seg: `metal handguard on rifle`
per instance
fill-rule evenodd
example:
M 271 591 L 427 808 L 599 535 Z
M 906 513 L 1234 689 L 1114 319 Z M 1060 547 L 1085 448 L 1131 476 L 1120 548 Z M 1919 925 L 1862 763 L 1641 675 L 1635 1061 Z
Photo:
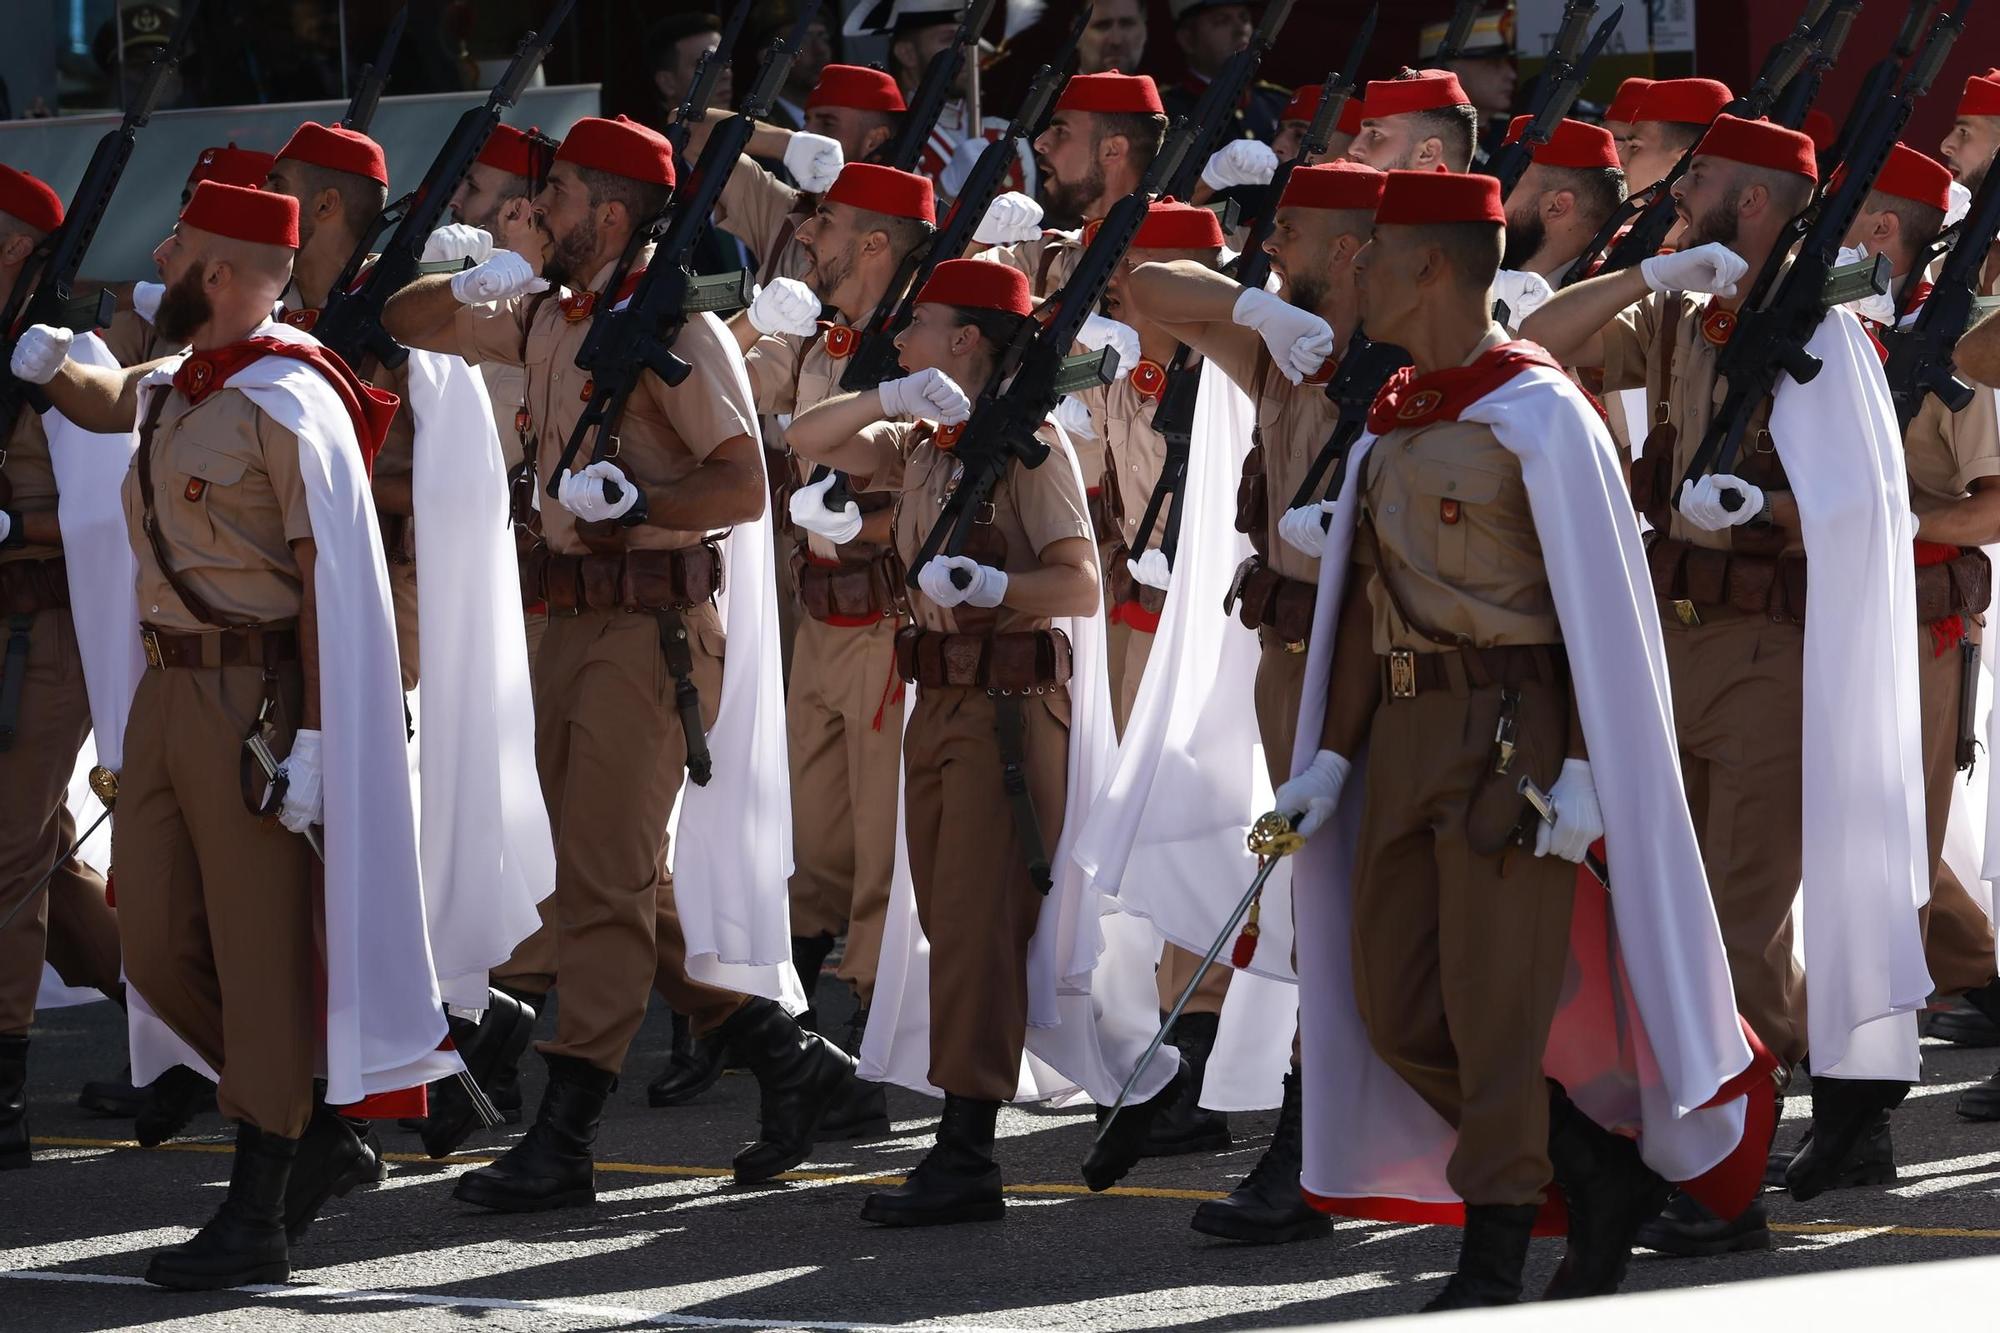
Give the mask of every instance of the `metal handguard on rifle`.
M 1672 188 L 1692 163 L 1697 140 L 1659 183 L 1629 198 L 1606 220 L 1570 268 L 1562 285 L 1566 287 L 1586 279 L 1620 271 L 1658 253 L 1677 217 Z M 1765 115 L 1785 85 L 1801 70 L 1816 46 L 1828 0 L 1809 0 L 1805 13 L 1789 35 L 1772 50 L 1750 91 L 1728 103 L 1720 113 L 1754 120 Z M 1600 254 L 1605 256 L 1601 265 L 1593 263 Z M 1618 233 L 1630 223 L 1621 238 Z
M 1499 180 L 1503 200 L 1531 164 L 1535 147 L 1545 144 L 1574 105 L 1595 63 L 1621 22 L 1623 6 L 1614 9 L 1597 29 L 1581 52 L 1576 49 L 1596 12 L 1596 4 L 1571 2 L 1539 82 L 1529 113 L 1530 119 L 1519 138 L 1499 149 L 1488 161 L 1485 172 Z
M 899 170 L 914 172 L 920 163 L 925 145 L 946 104 L 956 95 L 957 83 L 968 53 L 977 44 L 994 8 L 995 0 L 970 0 L 961 14 L 959 26 L 950 42 L 932 56 L 908 103 L 896 136 L 887 148 L 883 163 Z M 980 134 L 979 126 L 967 126 L 968 136 Z
M 371 126 L 385 89 L 391 67 L 407 23 L 408 9 L 407 1 L 399 4 L 373 60 L 361 70 L 355 91 L 345 112 L 339 123 L 346 128 L 365 134 Z
M 22 279 L 34 273 L 34 283 L 18 279 L 0 312 L 0 386 L 0 462 L 23 409 L 46 410 L 49 404 L 40 388 L 15 378 L 9 367 L 14 335 L 35 324 L 66 325 L 72 321 L 71 288 L 119 181 L 133 153 L 138 132 L 148 123 L 169 77 L 183 58 L 200 2 L 185 4 L 179 24 L 152 64 L 147 81 L 125 113 L 119 126 L 100 137 L 67 209 L 63 224 L 42 240 L 21 271 Z M 89 324 L 102 323 L 102 297 Z
M 637 232 L 608 285 L 574 363 L 590 377 L 591 393 L 545 488 L 553 499 L 587 439 L 593 439 L 590 461 L 599 462 L 615 453 L 618 426 L 626 404 L 644 372 L 650 371 L 670 386 L 683 382 L 691 367 L 671 351 L 687 319 L 706 310 L 739 308 L 747 298 L 748 273 L 697 279 L 692 272 L 693 251 L 757 125 L 769 113 L 819 5 L 807 3 L 784 38 L 773 44 L 740 110 L 712 131 L 688 179 L 678 185 L 664 214 Z M 656 234 L 660 238 L 629 301 L 613 300 L 637 255 Z M 616 504 L 623 489 L 607 481 L 605 499 Z
M 747 23 L 754 0 L 738 0 L 724 23 L 716 46 L 702 53 L 699 58 L 686 96 L 676 109 L 668 126 L 663 133 L 672 148 L 677 166 L 685 161 L 691 126 L 706 119 L 714 92 Z
M 1324 393 L 1337 407 L 1336 425 L 1305 475 L 1288 508 L 1295 509 L 1339 496 L 1352 447 L 1366 430 L 1368 413 L 1390 377 L 1412 362 L 1406 351 L 1394 345 L 1370 340 L 1357 329 Z
M 513 105 L 546 54 L 576 0 L 559 0 L 542 28 L 525 36 L 508 68 L 482 105 L 464 111 L 415 192 L 389 207 L 358 246 L 329 289 L 324 307 L 314 327 L 314 336 L 352 366 L 370 354 L 382 367 L 397 368 L 405 363 L 409 353 L 388 334 L 380 319 L 387 300 L 419 275 L 422 254 L 429 237 L 445 216 L 452 196 L 507 110 Z M 392 222 L 394 228 L 372 265 L 367 262 L 373 243 Z
M 1836 65 L 1861 7 L 1861 0 L 1837 0 L 1825 17 L 1821 36 L 1804 68 L 1790 80 L 1774 103 L 1769 114 L 1772 122 L 1794 129 L 1801 128 L 1817 97 L 1826 72 Z M 1869 105 L 1857 101 L 1856 108 Z
M 1929 89 L 1964 24 L 1963 11 L 1969 0 L 1962 0 L 1957 12 L 1939 21 L 1900 85 L 1875 107 L 1860 109 L 1867 122 L 1855 137 L 1855 154 L 1844 163 L 1837 188 L 1827 193 L 1786 229 L 1744 300 L 1734 332 L 1717 356 L 1717 375 L 1728 384 L 1726 396 L 1691 459 L 1684 483 L 1714 472 L 1728 473 L 1754 413 L 1787 374 L 1801 385 L 1817 377 L 1822 363 L 1806 349 L 1831 307 L 1887 287 L 1887 257 L 1834 272 L 1842 244 L 1910 116 L 1916 101 Z M 1721 498 L 1725 509 L 1741 507 L 1742 495 L 1732 492 Z M 1795 236 L 1799 238 L 1788 268 L 1785 264 Z M 1862 269 L 1861 282 L 1845 281 Z
M 1910 11 L 1890 53 L 1872 67 L 1851 105 L 1858 108 L 1875 105 L 1894 87 L 1904 65 L 1914 53 L 1930 26 L 1932 15 L 1939 6 L 1939 0 L 1913 0 Z M 1821 175 L 1826 178 L 1837 163 L 1844 161 L 1852 150 L 1854 137 L 1863 123 L 1859 116 L 1848 116 L 1843 122 L 1833 142 L 1820 159 Z
M 1260 65 L 1290 15 L 1296 0 L 1271 0 L 1246 47 L 1232 55 L 1207 85 L 1187 119 L 1197 135 L 1173 172 L 1164 181 L 1161 194 L 1184 200 L 1189 198 L 1210 155 L 1216 151 Z

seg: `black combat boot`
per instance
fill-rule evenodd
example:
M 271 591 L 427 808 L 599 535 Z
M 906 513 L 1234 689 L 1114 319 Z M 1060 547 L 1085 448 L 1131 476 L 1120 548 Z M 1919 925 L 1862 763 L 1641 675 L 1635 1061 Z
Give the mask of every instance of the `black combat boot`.
M 26 1115 L 26 1084 L 28 1037 L 24 1035 L 0 1035 L 0 1170 L 26 1168 L 31 1162 L 30 1140 Z
M 1205 1201 L 1196 1209 L 1191 1225 L 1197 1232 L 1229 1240 L 1259 1244 L 1276 1244 L 1331 1234 L 1331 1220 L 1305 1203 L 1300 1184 L 1302 1153 L 1302 1095 L 1299 1070 L 1293 1068 L 1285 1075 L 1283 1100 L 1272 1142 L 1245 1179 L 1225 1198 Z
M 861 1209 L 862 1220 L 889 1226 L 928 1226 L 1002 1220 L 1005 1210 L 1000 1169 L 993 1158 L 998 1102 L 974 1100 L 947 1094 L 934 1147 L 899 1187 L 870 1193 Z
M 176 1065 L 165 1071 L 145 1089 L 145 1101 L 135 1119 L 135 1138 L 142 1147 L 154 1147 L 181 1135 L 198 1114 L 214 1110 L 216 1085 L 204 1076 L 185 1066 Z
M 375 1179 L 380 1155 L 370 1153 L 355 1125 L 335 1112 L 324 1100 L 324 1084 L 315 1087 L 313 1113 L 299 1141 L 284 1197 L 284 1225 L 288 1242 L 298 1243 L 329 1198 L 346 1195 L 358 1185 Z
M 655 1108 L 677 1106 L 692 1101 L 713 1086 L 722 1074 L 728 1053 L 727 1042 L 720 1030 L 698 1037 L 693 1036 L 687 1018 L 677 1013 L 673 1017 L 673 1046 L 666 1069 L 647 1086 L 648 1105 Z
M 892 1130 L 886 1100 L 886 1089 L 882 1084 L 864 1081 L 857 1077 L 837 1104 L 829 1108 L 822 1122 L 818 1136 L 821 1142 L 831 1142 L 885 1136 Z M 858 1062 L 861 1039 L 868 1021 L 869 1011 L 865 1006 L 856 1009 L 839 1042 L 841 1049 Z
M 1200 1106 L 1206 1067 L 1216 1041 L 1220 1015 L 1207 1013 L 1183 1013 L 1173 1026 L 1169 1041 L 1180 1051 L 1189 1077 L 1181 1096 L 1155 1118 L 1141 1151 L 1142 1157 L 1164 1157 L 1227 1149 L 1232 1143 L 1227 1115 Z
M 1103 1108 L 1099 1113 L 1099 1135 L 1081 1168 L 1084 1181 L 1093 1192 L 1100 1192 L 1113 1186 L 1127 1174 L 1140 1158 L 1152 1129 L 1162 1114 L 1187 1094 L 1190 1084 L 1186 1062 L 1182 1059 L 1166 1086 L 1144 1102 L 1128 1103 L 1105 1128 Z
M 158 1252 L 146 1267 L 145 1280 L 155 1285 L 184 1290 L 217 1290 L 251 1285 L 283 1283 L 291 1276 L 284 1222 L 284 1205 L 289 1177 L 300 1145 L 298 1140 L 267 1133 L 247 1123 L 239 1124 L 228 1194 L 213 1218 L 187 1243 Z
M 1785 1171 L 1785 1187 L 1797 1201 L 1808 1201 L 1838 1183 L 1843 1165 L 1853 1158 L 1871 1132 L 1907 1096 L 1910 1084 L 1892 1080 L 1834 1078 L 1822 1075 L 1814 1077 L 1812 1089 L 1812 1133 Z
M 503 1212 L 534 1212 L 594 1203 L 593 1148 L 604 1105 L 617 1083 L 615 1075 L 574 1057 L 547 1055 L 548 1082 L 535 1122 L 511 1149 L 491 1165 L 463 1175 L 452 1194 L 461 1201 Z
M 79 1109 L 98 1115 L 122 1119 L 135 1119 L 144 1103 L 146 1093 L 131 1082 L 129 1063 L 114 1076 L 90 1080 L 81 1086 L 76 1103 Z
M 472 1077 L 489 1096 L 501 1069 L 514 1070 L 531 1037 L 537 1013 L 503 990 L 488 987 L 488 1008 L 477 1023 L 452 1015 L 448 1020 L 454 1046 Z M 434 1159 L 449 1156 L 483 1125 L 471 1097 L 457 1076 L 436 1080 L 429 1088 L 429 1113 L 419 1132 L 427 1153 Z
M 1892 1183 L 1898 1179 L 1889 1116 L 1886 1112 L 1879 1115 L 1852 1152 L 1839 1165 L 1836 1175 L 1828 1188 L 1847 1188 Z M 1781 1188 L 1785 1187 L 1785 1174 L 1793 1160 L 1808 1147 L 1813 1137 L 1809 1127 L 1796 1149 L 1788 1150 L 1775 1148 L 1768 1158 L 1764 1182 L 1767 1187 Z
M 1925 1024 L 1925 1034 L 1961 1046 L 1987 1048 L 2000 1046 L 2000 979 L 1964 994 L 1949 1006 L 1931 1015 Z
M 1685 1193 L 1676 1193 L 1659 1215 L 1640 1227 L 1634 1241 L 1638 1247 L 1677 1257 L 1707 1257 L 1724 1254 L 1770 1250 L 1773 1243 L 1766 1212 L 1761 1201 L 1753 1201 L 1743 1213 L 1732 1219 L 1721 1218 Z
M 1994 1075 L 1966 1090 L 1959 1099 L 1955 1108 L 1958 1115 L 1969 1120 L 1986 1122 L 2000 1120 L 2000 1071 L 1996 1071 Z
M 1634 1241 L 1642 1226 L 1656 1217 L 1673 1191 L 1670 1185 L 1642 1161 L 1634 1141 L 1604 1129 L 1581 1112 L 1560 1089 L 1551 1084 L 1550 1159 L 1568 1210 L 1567 1246 L 1561 1264 L 1544 1294 L 1544 1299 L 1566 1299 L 1616 1293 L 1626 1271 Z
M 826 961 L 832 951 L 836 941 L 832 935 L 821 935 L 791 938 L 793 965 L 804 994 L 806 1009 L 797 1016 L 798 1024 L 808 1031 L 818 1031 L 815 1006 L 816 989 Z
M 732 1163 L 736 1183 L 749 1184 L 769 1179 L 803 1162 L 814 1145 L 821 1122 L 831 1108 L 851 1095 L 856 1082 L 854 1061 L 826 1038 L 806 1031 L 773 1000 L 753 997 L 725 1022 L 720 1032 L 754 1074 L 760 1087 L 760 1140 L 738 1153 Z
M 520 1062 L 518 1056 L 515 1060 L 502 1063 L 495 1071 L 491 1085 L 487 1089 L 489 1097 L 505 1124 L 520 1124 L 523 1119 L 523 1097 L 520 1081 Z M 494 987 L 525 1008 L 534 1011 L 538 1020 L 547 1014 L 548 996 L 546 992 L 540 994 L 504 985 Z
M 1467 1205 L 1458 1268 L 1440 1292 L 1421 1308 L 1428 1312 L 1511 1305 L 1520 1302 L 1524 1266 L 1539 1206 L 1531 1205 Z

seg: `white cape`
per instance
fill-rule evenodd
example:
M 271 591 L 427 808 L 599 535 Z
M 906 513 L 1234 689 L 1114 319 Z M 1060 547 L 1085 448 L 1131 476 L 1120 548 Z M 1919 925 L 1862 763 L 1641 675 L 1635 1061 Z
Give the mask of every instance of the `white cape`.
M 229 384 L 297 438 L 316 552 L 324 786 L 326 1018 L 323 1051 L 328 1102 L 338 1105 L 431 1082 L 463 1068 L 456 1054 L 437 1049 L 447 1031 L 427 933 L 403 725 L 398 660 L 384 554 L 368 480 L 349 416 L 320 372 L 290 358 L 267 356 L 238 372 Z M 142 1086 L 176 1063 L 214 1074 L 149 1008 L 135 987 L 129 992 L 132 1078 Z M 288 325 L 266 322 L 253 333 L 292 342 L 314 341 Z M 165 384 L 184 359 L 183 353 L 146 375 L 141 386 Z
M 1546 1066 L 1584 1111 L 1608 1127 L 1637 1129 L 1644 1160 L 1669 1180 L 1693 1180 L 1731 1155 L 1744 1137 L 1748 1099 L 1740 1096 L 1707 1106 L 1753 1059 L 1736 1014 L 1723 947 L 1683 792 L 1661 634 L 1643 550 L 1613 443 L 1594 410 L 1566 376 L 1531 366 L 1465 410 L 1460 419 L 1485 423 L 1519 460 L 1561 623 L 1588 629 L 1565 636 L 1579 712 L 1595 765 L 1612 886 L 1604 919 L 1581 914 Z M 1306 1135 L 1302 1187 L 1331 1211 L 1368 1210 L 1361 1200 L 1384 1199 L 1448 1206 L 1456 1199 L 1444 1177 L 1455 1131 L 1374 1054 L 1357 1010 L 1351 973 L 1350 880 L 1365 785 L 1365 756 L 1357 756 L 1335 824 L 1298 854 L 1294 875 L 1298 929 Z M 1357 445 L 1328 533 L 1293 766 L 1301 771 L 1317 751 L 1358 507 L 1358 482 L 1372 435 Z M 1596 1013 L 1577 1014 L 1586 994 Z
M 555 863 L 551 830 L 536 768 L 524 624 L 510 517 L 507 472 L 483 380 L 458 357 L 413 350 L 408 361 L 408 403 L 415 427 L 413 497 L 422 556 L 417 563 L 419 634 L 424 683 L 417 718 L 419 849 L 430 943 L 444 1001 L 471 1011 L 486 1008 L 488 977 L 540 923 L 536 905 L 554 889 Z

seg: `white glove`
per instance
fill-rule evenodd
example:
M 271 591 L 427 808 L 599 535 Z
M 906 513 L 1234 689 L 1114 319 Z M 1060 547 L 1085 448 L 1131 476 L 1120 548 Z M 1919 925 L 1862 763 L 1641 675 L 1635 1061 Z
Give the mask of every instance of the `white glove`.
M 1328 511 L 1319 501 L 1288 510 L 1278 520 L 1278 534 L 1285 543 L 1310 558 L 1317 560 L 1323 555 L 1328 533 L 1327 520 Z
M 1678 507 L 1683 518 L 1694 527 L 1713 532 L 1749 523 L 1759 517 L 1766 497 L 1760 488 L 1727 474 L 1714 474 L 1683 484 Z M 1732 510 L 1724 506 L 1723 497 L 1731 492 L 1743 497 L 1740 506 Z
M 134 284 L 131 300 L 134 311 L 148 325 L 156 323 L 158 310 L 165 293 L 165 284 L 140 281 Z
M 1310 837 L 1333 816 L 1342 789 L 1351 769 L 1351 761 L 1335 752 L 1323 749 L 1318 751 L 1308 767 L 1280 786 L 1275 794 L 1274 803 L 1279 812 L 1302 815 L 1297 830 L 1303 836 Z
M 1012 191 L 999 194 L 989 206 L 974 233 L 975 244 L 996 245 L 1032 241 L 1041 237 L 1042 207 L 1027 195 Z
M 757 291 L 747 313 L 750 324 L 761 334 L 787 334 L 805 337 L 814 334 L 822 307 L 818 298 L 804 282 L 791 278 L 779 277 Z
M 937 556 L 919 571 L 919 589 L 940 607 L 954 607 L 962 603 L 981 608 L 991 608 L 1000 605 L 1006 593 L 1009 578 L 1005 572 L 982 564 L 968 557 Z M 952 579 L 954 570 L 965 570 L 971 577 L 969 584 L 961 589 Z
M 1279 163 L 1275 151 L 1259 140 L 1246 138 L 1233 141 L 1211 156 L 1200 173 L 1200 180 L 1213 190 L 1220 191 L 1239 186 L 1268 184 L 1275 176 Z
M 1171 566 L 1162 550 L 1155 548 L 1147 550 L 1135 558 L 1128 558 L 1127 567 L 1134 580 L 1142 585 L 1164 591 L 1168 589 L 1171 577 Z
M 1333 332 L 1325 320 L 1265 291 L 1246 288 L 1235 302 L 1232 315 L 1234 322 L 1258 333 L 1270 351 L 1275 363 L 1292 383 L 1297 384 L 1320 369 L 1333 350 Z
M 1088 406 L 1075 394 L 1062 396 L 1050 417 L 1057 424 L 1073 439 L 1095 440 L 1097 436 Z
M 1565 759 L 1560 775 L 1547 794 L 1556 809 L 1555 823 L 1538 822 L 1535 845 L 1536 857 L 1552 855 L 1573 863 L 1581 863 L 1594 843 L 1604 835 L 1605 828 L 1589 761 L 1570 757 Z
M 1493 289 L 1494 298 L 1506 305 L 1513 325 L 1517 327 L 1544 304 L 1553 294 L 1551 287 L 1540 275 L 1528 271 L 1503 269 L 1496 273 Z
M 472 268 L 461 271 L 450 278 L 452 295 L 463 304 L 472 305 L 501 301 L 515 296 L 546 291 L 550 284 L 535 273 L 528 260 L 513 251 L 498 250 Z
M 1968 187 L 1955 180 L 1948 185 L 1948 197 L 1949 201 L 1944 226 L 1954 226 L 1968 214 L 1972 198 L 1972 194 Z
M 558 501 L 581 521 L 598 522 L 620 519 L 639 502 L 641 494 L 617 465 L 608 461 L 599 461 L 564 477 L 559 485 Z M 616 502 L 605 499 L 605 482 L 616 485 L 620 492 Z
M 1736 293 L 1736 285 L 1748 270 L 1744 259 L 1726 246 L 1716 242 L 1709 242 L 1686 250 L 1652 256 L 1640 262 L 1640 270 L 1648 285 L 1654 292 L 1680 291 L 1732 296 Z
M 322 734 L 319 730 L 301 729 L 295 735 L 290 753 L 278 766 L 278 774 L 287 784 L 284 798 L 277 819 L 289 831 L 304 834 L 312 825 L 322 822 L 323 799 L 321 757 Z
M 68 358 L 74 335 L 70 330 L 41 324 L 30 326 L 17 341 L 11 355 L 10 368 L 15 378 L 26 383 L 42 385 L 53 379 Z
M 928 368 L 910 375 L 885 381 L 877 389 L 885 415 L 893 417 L 927 417 L 945 425 L 953 425 L 968 420 L 970 413 L 970 401 L 961 388 L 940 370 Z
M 1136 331 L 1128 325 L 1098 314 L 1090 314 L 1077 336 L 1077 342 L 1089 351 L 1097 351 L 1107 346 L 1113 347 L 1117 357 L 1117 364 L 1112 368 L 1113 378 L 1136 367 L 1142 356 L 1139 337 Z
M 839 511 L 828 508 L 825 496 L 838 479 L 838 475 L 830 472 L 824 479 L 802 487 L 792 494 L 789 503 L 790 516 L 796 525 L 839 545 L 853 541 L 861 533 L 863 522 L 857 503 L 850 499 Z
M 844 166 L 844 156 L 840 143 L 835 139 L 803 131 L 795 131 L 791 135 L 782 157 L 783 164 L 803 192 L 816 194 L 831 188 Z
M 494 254 L 494 239 L 484 230 L 463 223 L 449 223 L 436 228 L 427 239 L 421 257 L 422 263 L 471 260 L 475 265 L 483 262 Z
M 0 547 L 4 547 L 12 532 L 13 520 L 12 513 L 0 507 Z

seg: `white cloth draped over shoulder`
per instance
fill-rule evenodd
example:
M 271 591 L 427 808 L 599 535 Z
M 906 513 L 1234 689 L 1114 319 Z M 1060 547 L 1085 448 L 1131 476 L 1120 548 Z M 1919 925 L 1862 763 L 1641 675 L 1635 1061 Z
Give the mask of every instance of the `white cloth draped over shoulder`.
M 463 1068 L 457 1054 L 437 1049 L 447 1032 L 426 926 L 402 715 L 399 670 L 385 560 L 370 487 L 350 418 L 321 372 L 298 360 L 268 355 L 234 374 L 228 385 L 297 437 L 315 548 L 324 776 L 324 942 L 327 991 L 322 1070 L 334 1105 L 436 1081 Z M 177 1062 L 214 1074 L 149 1008 L 134 987 L 130 1012 L 132 1076 L 142 1086 Z M 141 394 L 161 391 L 185 356 L 170 360 L 143 378 Z M 311 335 L 267 321 L 252 335 L 308 343 Z
M 1604 1125 L 1637 1132 L 1643 1158 L 1669 1180 L 1689 1181 L 1742 1154 L 1750 1098 L 1717 1096 L 1751 1067 L 1752 1054 L 1735 1011 L 1726 959 L 1683 793 L 1661 634 L 1642 547 L 1614 446 L 1595 410 L 1563 375 L 1534 365 L 1462 411 L 1459 419 L 1486 423 L 1520 463 L 1560 622 L 1585 629 L 1566 638 L 1579 713 L 1591 752 L 1612 758 L 1595 766 L 1611 880 L 1609 906 L 1580 892 L 1564 995 L 1544 1065 L 1584 1111 Z M 1295 865 L 1306 1129 L 1303 1188 L 1326 1211 L 1448 1221 L 1458 1204 L 1443 1174 L 1455 1131 L 1375 1055 L 1356 1008 L 1350 958 L 1351 881 L 1365 782 L 1366 753 L 1358 755 L 1335 822 L 1301 851 Z M 1358 479 L 1373 436 L 1366 436 L 1349 467 L 1326 545 L 1293 768 L 1304 768 L 1318 748 L 1356 520 Z M 1748 1091 L 1769 1110 L 1768 1084 Z M 1764 1143 L 1757 1142 L 1753 1169 L 1760 1174 Z

